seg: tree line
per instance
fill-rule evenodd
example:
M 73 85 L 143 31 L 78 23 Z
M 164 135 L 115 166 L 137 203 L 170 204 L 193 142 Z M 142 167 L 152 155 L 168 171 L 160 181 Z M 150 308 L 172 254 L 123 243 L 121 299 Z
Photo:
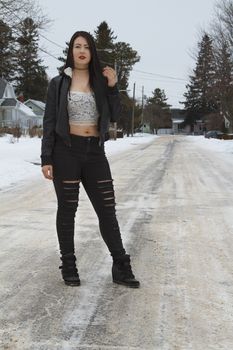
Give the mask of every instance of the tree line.
M 33 98 L 44 102 L 48 83 L 48 78 L 46 72 L 47 67 L 43 65 L 43 62 L 39 55 L 39 30 L 45 27 L 50 21 L 42 11 L 35 1 L 22 0 L 19 2 L 16 0 L 0 0 L 0 76 L 13 84 L 16 94 L 21 101 L 25 100 L 29 98 Z
M 184 116 L 185 120 L 182 126 L 190 125 L 192 131 L 196 122 L 201 119 L 206 130 L 216 129 L 233 132 L 233 35 L 233 0 L 219 0 L 215 6 L 215 17 L 212 21 L 209 31 L 202 31 L 200 39 L 197 44 L 196 53 L 194 56 L 195 62 L 195 67 L 190 77 L 184 93 L 184 101 L 179 101 L 184 107 Z M 167 99 L 164 91 L 158 88 L 152 92 L 153 97 L 147 99 L 145 106 L 145 120 L 149 121 L 152 129 L 171 127 L 171 115 L 169 106 L 166 102 Z
M 205 124 L 206 130 L 215 129 L 219 129 L 225 132 L 225 127 L 229 121 L 231 126 L 230 131 L 232 131 L 233 119 L 233 4 L 232 0 L 222 0 L 216 4 L 216 10 L 215 17 L 209 30 L 203 32 L 197 46 L 197 53 L 195 59 L 195 67 L 192 74 L 189 78 L 189 82 L 186 87 L 186 91 L 184 95 L 186 101 L 182 101 L 186 111 L 186 117 L 184 125 L 189 124 L 192 128 L 197 120 L 202 120 Z

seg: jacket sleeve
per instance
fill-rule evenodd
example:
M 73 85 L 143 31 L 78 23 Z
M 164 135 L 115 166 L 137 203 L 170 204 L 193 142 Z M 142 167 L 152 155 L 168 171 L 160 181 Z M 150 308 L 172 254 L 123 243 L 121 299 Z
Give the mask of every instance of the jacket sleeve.
M 118 119 L 120 115 L 121 111 L 121 106 L 119 92 L 117 85 L 116 85 L 112 87 L 108 87 L 107 90 L 109 105 L 111 114 L 110 121 L 111 122 L 116 122 Z
M 46 165 L 52 165 L 52 154 L 55 140 L 55 136 L 56 114 L 56 89 L 55 82 L 52 78 L 48 87 L 47 97 L 44 117 L 43 120 L 43 135 L 41 147 L 41 166 Z

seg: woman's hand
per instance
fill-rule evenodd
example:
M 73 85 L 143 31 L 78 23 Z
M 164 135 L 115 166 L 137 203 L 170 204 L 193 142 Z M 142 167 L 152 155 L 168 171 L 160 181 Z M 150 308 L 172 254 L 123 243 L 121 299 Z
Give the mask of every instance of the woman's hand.
M 42 170 L 44 177 L 50 180 L 54 179 L 53 178 L 53 166 L 51 165 L 44 165 L 42 168 Z
M 103 73 L 104 77 L 106 77 L 108 81 L 108 85 L 109 87 L 113 87 L 117 82 L 117 76 L 116 71 L 112 68 L 108 66 L 107 66 L 103 68 Z

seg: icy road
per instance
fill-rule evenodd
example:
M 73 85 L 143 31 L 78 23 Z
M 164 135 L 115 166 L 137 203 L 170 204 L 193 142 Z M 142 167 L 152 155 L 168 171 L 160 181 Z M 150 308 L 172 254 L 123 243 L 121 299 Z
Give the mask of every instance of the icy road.
M 136 290 L 113 284 L 111 280 L 111 258 L 99 234 L 96 216 L 83 190 L 76 219 L 76 232 L 75 239 L 77 260 L 81 281 L 81 287 L 68 287 L 63 283 L 58 267 L 60 263 L 55 227 L 56 202 L 52 183 L 41 178 L 25 182 L 11 190 L 1 193 L 0 219 L 0 349 L 23 350 L 56 350 L 83 349 L 116 350 L 120 349 L 161 350 L 229 350 L 233 349 L 233 156 L 226 159 L 223 154 L 202 147 L 187 136 L 164 136 L 109 158 L 115 185 L 118 218 L 127 252 L 131 254 L 134 273 L 141 282 L 141 288 Z

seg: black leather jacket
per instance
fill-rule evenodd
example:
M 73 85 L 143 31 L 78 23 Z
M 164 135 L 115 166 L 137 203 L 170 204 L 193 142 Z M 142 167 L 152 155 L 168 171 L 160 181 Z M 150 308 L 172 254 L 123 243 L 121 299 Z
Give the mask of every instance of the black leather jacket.
M 71 146 L 69 127 L 69 119 L 67 109 L 67 97 L 71 81 L 71 77 L 63 73 L 63 74 L 55 77 L 51 80 L 48 88 L 46 105 L 43 123 L 43 134 L 41 152 L 41 165 L 52 165 L 53 163 L 52 157 L 57 135 L 61 137 L 66 145 Z M 105 98 L 100 99 L 98 92 L 94 90 L 95 99 L 100 116 L 98 124 L 98 128 L 100 135 L 100 144 L 103 144 L 108 137 L 109 122 L 116 122 L 120 113 L 120 101 L 119 92 L 117 86 L 108 87 L 106 83 L 106 88 L 104 94 Z

